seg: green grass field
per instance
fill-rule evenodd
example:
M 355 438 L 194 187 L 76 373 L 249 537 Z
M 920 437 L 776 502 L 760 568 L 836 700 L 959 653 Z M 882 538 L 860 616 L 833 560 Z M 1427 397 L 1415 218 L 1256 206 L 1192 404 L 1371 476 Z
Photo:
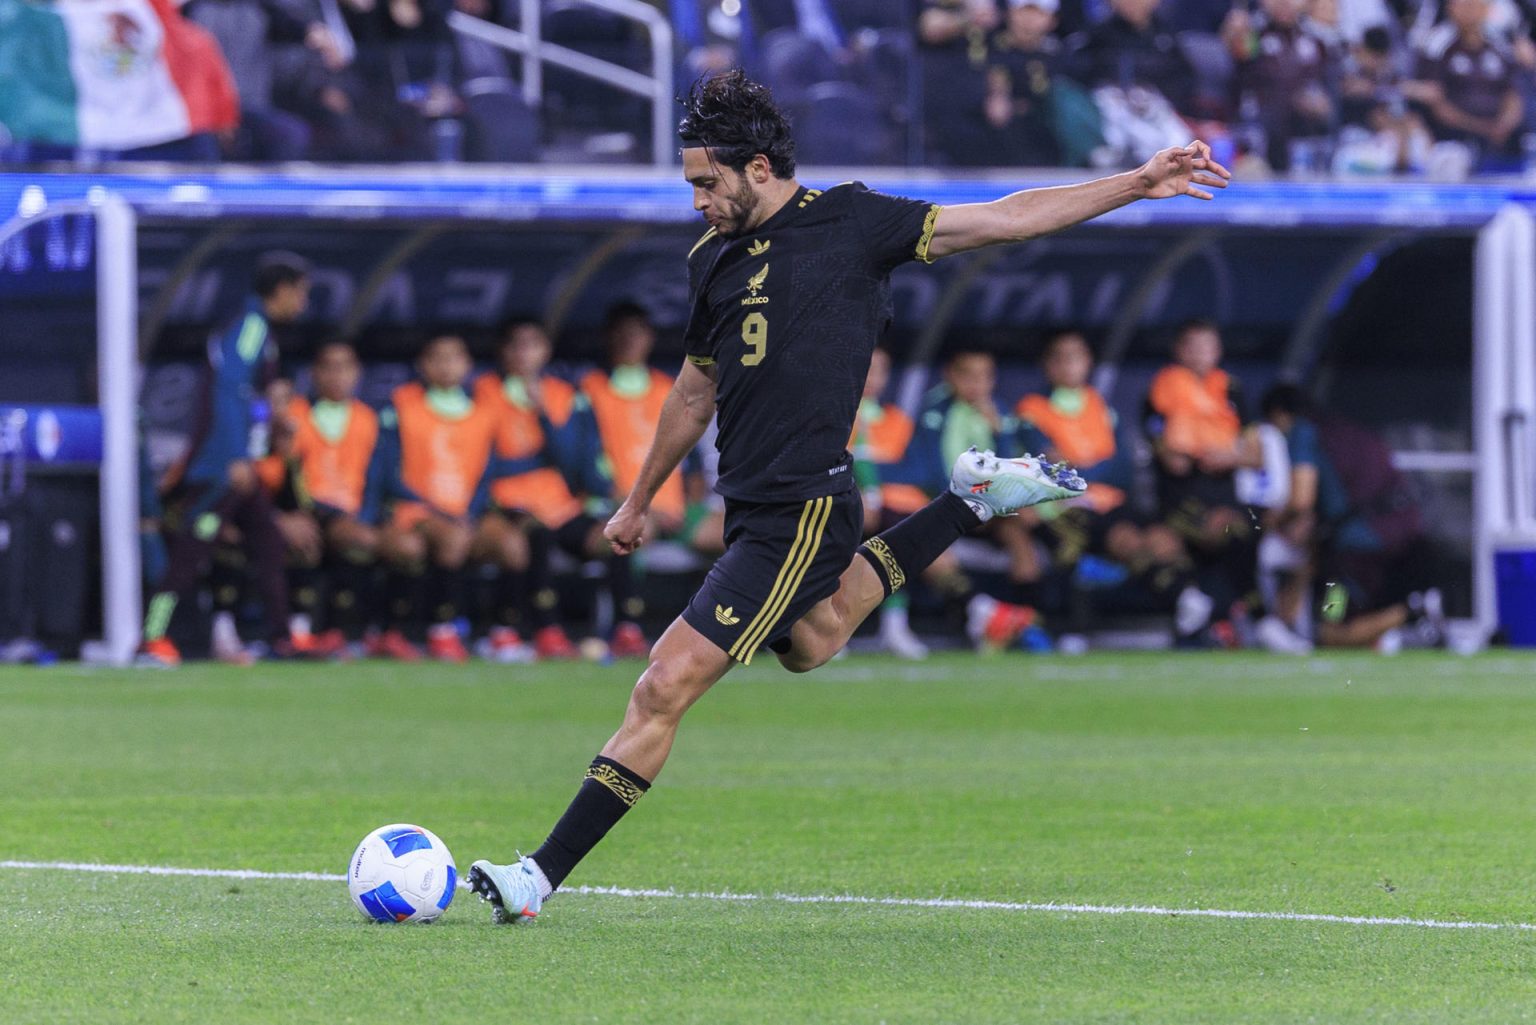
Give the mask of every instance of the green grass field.
M 1524 656 L 1276 659 L 1266 657 L 1163 656 L 941 658 L 918 666 L 856 656 L 802 678 L 765 666 L 733 673 L 691 713 L 660 782 L 571 879 L 571 885 L 673 890 L 693 896 L 559 895 L 533 927 L 500 928 L 464 893 L 433 926 L 369 926 L 337 882 L 109 874 L 54 868 L 0 867 L 0 1022 L 121 1022 L 883 1022 L 1508 1022 L 1536 1020 L 1536 928 L 1536 847 L 1536 659 Z M 119 674 L 66 667 L 1 673 L 0 860 L 341 873 L 359 837 L 386 821 L 417 821 L 442 835 L 460 862 L 536 848 L 620 714 L 636 667 L 439 668 L 365 664 Z M 1504 924 L 1482 929 L 1135 913 L 777 901 L 773 894 L 1140 906 Z

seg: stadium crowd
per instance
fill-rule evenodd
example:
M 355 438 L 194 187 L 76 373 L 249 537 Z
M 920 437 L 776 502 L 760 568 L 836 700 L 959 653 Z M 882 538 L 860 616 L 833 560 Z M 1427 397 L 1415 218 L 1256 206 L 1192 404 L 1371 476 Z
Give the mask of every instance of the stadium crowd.
M 1536 157 L 1536 47 L 1527 0 L 1045 0 L 651 0 L 674 25 L 676 82 L 738 63 L 769 86 L 794 119 L 805 163 L 949 166 L 1134 166 L 1155 150 L 1199 134 L 1242 173 L 1427 174 L 1443 178 L 1518 171 Z M 632 126 L 648 122 L 639 101 L 600 83 L 551 67 L 538 105 L 524 103 L 516 57 L 453 29 L 450 14 L 520 28 L 513 0 L 186 0 L 179 12 L 166 0 L 162 17 L 189 22 L 223 54 L 238 109 L 183 138 L 118 151 L 49 135 L 35 111 L 67 76 L 23 71 L 0 108 L 0 142 L 16 160 L 131 158 L 258 161 L 561 161 L 643 159 L 647 150 Z M 543 0 L 540 32 L 549 41 L 643 72 L 650 53 L 640 24 L 576 2 Z M 22 44 L 20 21 L 0 30 L 0 55 Z M 153 45 L 152 33 L 118 33 L 121 46 Z
M 149 604 L 142 658 L 157 665 L 178 665 L 192 616 L 173 631 L 175 612 L 198 594 L 212 599 L 208 650 L 222 660 L 247 664 L 264 651 L 291 657 L 483 658 L 504 662 L 646 654 L 646 599 L 666 572 L 701 572 L 724 547 L 722 502 L 711 492 L 713 452 L 708 436 L 655 498 L 647 548 L 617 556 L 603 538 L 604 521 L 636 481 L 672 380 L 649 363 L 657 335 L 643 306 L 620 302 L 605 314 L 606 363 L 570 376 L 552 373 L 553 340 L 537 318 L 512 317 L 497 332 L 493 366 L 479 371 L 463 337 L 439 334 L 421 345 L 413 376 L 376 409 L 357 399 L 362 363 L 347 340 L 326 341 L 303 367 L 281 360 L 277 338 L 306 311 L 310 270 L 299 256 L 273 253 L 260 263 L 249 304 L 211 344 L 206 408 L 185 455 L 159 480 L 146 476 L 142 525 Z M 875 350 L 850 446 L 864 503 L 866 534 L 883 531 L 948 488 L 952 462 L 970 446 L 1072 463 L 1090 483 L 1085 497 L 995 520 L 881 607 L 878 641 L 900 657 L 924 658 L 931 642 L 997 649 L 1084 651 L 1094 630 L 1129 617 L 1185 647 L 1253 647 L 1303 654 L 1317 644 L 1385 649 L 1442 643 L 1444 619 L 1418 509 L 1379 438 L 1312 409 L 1293 385 L 1271 387 L 1251 421 L 1238 380 L 1223 369 L 1219 326 L 1191 320 L 1173 336 L 1169 363 L 1152 378 L 1138 422 L 1126 422 L 1093 384 L 1093 352 L 1083 333 L 1063 330 L 1044 340 L 1039 388 L 1004 399 L 991 352 L 955 347 L 913 417 L 890 400 L 891 357 Z M 239 611 L 259 607 L 263 637 L 254 647 L 241 640 Z M 926 615 L 924 636 L 914 629 L 909 600 Z

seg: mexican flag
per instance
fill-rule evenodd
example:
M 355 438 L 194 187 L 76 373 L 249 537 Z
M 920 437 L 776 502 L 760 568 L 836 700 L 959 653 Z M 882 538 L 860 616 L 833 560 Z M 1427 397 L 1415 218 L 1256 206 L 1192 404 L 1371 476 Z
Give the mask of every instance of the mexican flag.
M 14 140 L 114 150 L 153 145 L 234 126 L 238 119 L 238 103 L 232 79 L 217 43 L 206 31 L 184 19 L 170 0 L 0 0 L 0 125 Z

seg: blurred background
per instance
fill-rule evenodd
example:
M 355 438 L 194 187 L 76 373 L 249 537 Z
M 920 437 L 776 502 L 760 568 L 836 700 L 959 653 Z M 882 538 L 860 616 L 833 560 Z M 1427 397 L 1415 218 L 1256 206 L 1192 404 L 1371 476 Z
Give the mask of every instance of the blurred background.
M 275 364 L 248 411 L 266 448 L 241 454 L 295 464 L 290 394 L 318 399 L 312 365 L 326 343 L 347 342 L 359 358 L 358 398 L 387 410 L 431 339 L 461 338 L 477 376 L 508 382 L 511 336 L 528 320 L 551 342 L 547 374 L 600 405 L 627 366 L 676 372 L 688 303 L 683 260 L 702 230 L 677 166 L 676 96 L 698 77 L 738 65 L 769 86 L 795 126 L 801 182 L 823 189 L 846 179 L 944 204 L 1131 169 L 1161 148 L 1202 137 L 1237 180 L 1217 201 L 1142 204 L 1051 239 L 897 270 L 884 378 L 874 379 L 854 438 L 872 529 L 938 486 L 924 468 L 947 459 L 956 416 L 983 422 L 998 450 L 1042 451 L 1099 467 L 1100 501 L 962 543 L 953 563 L 872 620 L 855 645 L 919 658 L 927 648 L 1264 647 L 1273 650 L 1536 643 L 1536 257 L 1527 174 L 1536 175 L 1536 43 L 1522 2 L 1351 0 L 670 0 L 0 0 L 0 605 L 0 655 L 18 661 L 81 653 L 120 662 L 142 653 L 144 602 L 160 590 L 185 496 L 177 484 L 209 413 L 210 347 L 256 303 L 258 268 L 275 250 L 301 256 L 307 302 L 292 319 L 268 318 Z M 615 630 L 653 637 L 684 602 L 720 544 L 707 444 L 685 467 L 680 512 L 633 568 L 634 592 L 611 587 L 615 567 L 537 516 L 514 520 L 527 552 L 478 550 L 451 622 L 467 649 L 511 659 L 631 653 Z M 283 527 L 296 637 L 334 635 L 325 656 L 380 654 L 380 630 L 430 652 L 431 610 L 340 617 L 331 563 L 306 567 L 302 468 L 270 478 L 272 513 Z M 246 659 L 271 652 L 248 534 L 230 525 L 174 624 L 178 650 Z M 623 494 L 619 438 L 596 425 L 584 451 L 542 452 L 594 522 Z M 1161 394 L 1173 368 L 1222 398 L 1221 429 L 1187 443 L 1188 400 Z M 539 609 L 497 594 L 531 559 L 548 558 L 548 572 Z M 517 648 L 484 644 L 500 626 L 517 632 Z M 533 641 L 554 625 L 569 643 Z

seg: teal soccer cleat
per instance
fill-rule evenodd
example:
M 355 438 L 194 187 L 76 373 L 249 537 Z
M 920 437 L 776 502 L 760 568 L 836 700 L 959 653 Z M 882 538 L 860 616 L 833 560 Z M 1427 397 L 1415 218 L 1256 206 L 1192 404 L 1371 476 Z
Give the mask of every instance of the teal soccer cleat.
M 952 471 L 950 491 L 962 499 L 985 521 L 994 516 L 1015 515 L 1020 509 L 1051 501 L 1079 497 L 1086 492 L 1086 481 L 1065 463 L 1048 464 L 1043 456 L 1002 459 L 989 450 L 979 450 L 973 446 L 958 458 Z
M 527 857 L 520 857 L 517 862 L 507 865 L 497 865 L 485 860 L 473 862 L 465 881 L 473 893 L 493 905 L 493 921 L 498 924 L 515 924 L 531 922 L 537 918 L 542 902 L 536 874 L 537 869 Z

